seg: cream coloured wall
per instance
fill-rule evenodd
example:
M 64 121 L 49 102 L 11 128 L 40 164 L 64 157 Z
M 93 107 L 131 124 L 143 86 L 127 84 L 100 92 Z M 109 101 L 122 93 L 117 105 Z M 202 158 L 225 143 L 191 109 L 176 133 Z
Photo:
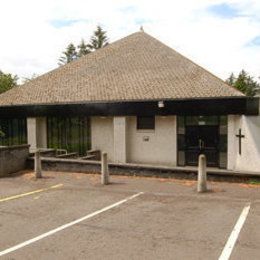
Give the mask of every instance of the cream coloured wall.
M 227 139 L 228 137 L 227 144 L 227 169 L 231 170 L 235 170 L 236 166 L 236 161 L 238 150 L 238 141 L 235 135 L 237 134 L 239 127 L 240 117 L 242 116 L 234 115 L 228 115 L 228 134 Z
M 32 151 L 36 149 L 37 147 L 37 130 L 36 132 L 37 127 L 36 118 L 27 118 L 27 141 L 30 146 L 30 151 Z
M 230 115 L 228 118 L 228 169 L 232 170 L 260 172 L 260 116 L 239 116 Z M 245 134 L 245 138 L 242 138 L 242 152 L 239 156 L 239 139 L 235 136 L 238 134 L 240 127 L 244 136 Z
M 127 131 L 127 117 L 115 117 L 113 118 L 114 136 L 114 162 L 119 163 L 126 163 L 127 161 L 127 149 L 126 145 Z
M 162 116 L 155 116 L 155 130 L 137 130 L 136 125 L 137 117 L 129 117 L 127 121 L 127 162 L 133 163 L 152 164 L 172 166 L 176 166 L 177 162 L 177 156 L 176 117 L 174 116 L 160 117 Z
M 113 163 L 114 159 L 114 132 L 113 121 L 113 117 L 91 117 L 91 143 L 92 149 L 97 149 L 108 153 L 108 161 Z
M 46 118 L 42 117 L 38 117 L 36 118 L 27 118 L 27 136 L 28 144 L 30 144 L 30 150 L 31 152 L 35 151 L 36 148 L 47 148 L 47 125 Z
M 38 147 L 43 148 L 47 148 L 47 121 L 46 117 L 39 117 L 41 118 L 37 118 L 37 141 Z
M 136 117 L 91 117 L 91 133 L 92 149 L 98 149 L 108 153 L 109 162 L 117 162 L 122 163 L 126 162 L 130 163 L 153 164 L 175 166 L 177 161 L 176 126 L 176 116 L 170 116 L 168 117 L 156 117 L 155 126 L 155 130 L 136 130 Z M 145 142 L 147 136 L 149 140 Z

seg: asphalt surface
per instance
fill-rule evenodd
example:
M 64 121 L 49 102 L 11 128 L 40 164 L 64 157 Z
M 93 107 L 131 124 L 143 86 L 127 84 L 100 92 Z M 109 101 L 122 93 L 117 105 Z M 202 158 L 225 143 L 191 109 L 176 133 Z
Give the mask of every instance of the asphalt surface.
M 44 179 L 36 180 L 31 172 L 13 177 L 0 179 L 0 248 L 0 252 L 75 220 L 85 216 L 140 192 L 145 193 L 120 205 L 42 239 L 0 257 L 2 259 L 218 259 L 243 209 L 247 203 L 251 203 L 250 211 L 233 250 L 230 259 L 260 259 L 260 186 L 254 185 L 209 182 L 210 192 L 203 194 L 196 194 L 196 182 L 190 181 L 169 179 L 126 177 L 115 176 L 111 178 L 112 183 L 107 186 L 100 186 L 99 175 L 44 172 Z M 28 194 L 13 199 L 12 195 Z M 39 191 L 31 194 L 26 193 L 33 191 Z M 5 198 L 11 198 L 10 200 L 1 201 Z M 51 186 L 59 184 L 56 188 Z

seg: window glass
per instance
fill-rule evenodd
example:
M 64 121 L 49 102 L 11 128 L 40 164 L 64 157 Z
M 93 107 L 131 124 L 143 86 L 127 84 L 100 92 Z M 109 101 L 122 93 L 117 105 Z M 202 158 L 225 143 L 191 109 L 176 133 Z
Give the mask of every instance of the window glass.
M 64 149 L 70 152 L 76 152 L 80 155 L 85 155 L 90 148 L 91 144 L 90 143 L 90 122 L 89 118 L 81 117 L 49 117 L 47 120 L 48 129 L 47 133 L 48 139 L 48 148 L 60 149 Z
M 138 116 L 137 119 L 137 129 L 140 130 L 154 130 L 155 128 L 155 117 L 153 116 Z
M 218 144 L 217 151 L 219 154 L 219 168 L 227 168 L 227 116 L 178 116 L 177 118 L 178 122 L 177 127 L 177 138 L 178 160 L 178 165 L 181 166 L 185 165 L 186 163 L 188 152 L 186 146 L 186 142 L 189 137 L 187 133 L 187 127 L 198 127 L 214 126 L 218 126 Z
M 5 146 L 27 144 L 27 126 L 26 119 L 24 118 L 21 118 L 17 119 L 0 119 L 0 145 Z
M 186 119 L 186 125 L 219 125 L 219 117 L 217 116 L 187 116 Z

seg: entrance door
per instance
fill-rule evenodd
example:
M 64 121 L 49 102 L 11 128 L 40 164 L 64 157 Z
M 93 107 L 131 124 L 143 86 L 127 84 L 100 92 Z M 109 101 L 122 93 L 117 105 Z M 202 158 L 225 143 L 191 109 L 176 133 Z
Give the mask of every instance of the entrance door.
M 204 153 L 207 159 L 207 166 L 215 167 L 219 167 L 219 153 L 218 149 L 219 139 L 219 126 L 210 126 L 206 125 L 204 126 L 198 125 L 200 126 L 186 126 L 186 141 L 185 139 L 186 147 L 185 151 L 186 165 L 194 166 L 198 165 L 198 158 L 199 154 Z

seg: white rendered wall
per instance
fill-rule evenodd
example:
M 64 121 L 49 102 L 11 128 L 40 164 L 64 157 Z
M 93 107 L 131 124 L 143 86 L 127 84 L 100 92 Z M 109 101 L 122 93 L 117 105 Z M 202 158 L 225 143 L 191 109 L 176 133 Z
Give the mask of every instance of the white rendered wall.
M 114 160 L 114 138 L 113 121 L 113 117 L 91 117 L 91 148 L 94 149 L 100 150 L 108 153 L 108 161 L 113 162 Z
M 127 117 L 114 117 L 114 123 L 113 121 L 114 131 L 114 162 L 119 163 L 126 163 L 127 161 L 127 154 L 126 141 L 127 121 Z
M 40 118 L 27 118 L 27 136 L 28 144 L 30 144 L 30 151 L 35 151 L 36 148 L 47 148 L 47 125 L 46 118 L 42 117 L 38 117 Z
M 237 116 L 230 115 L 228 118 L 228 169 L 232 170 L 260 172 L 260 116 Z M 242 152 L 239 156 L 239 139 L 234 135 L 237 135 L 241 127 L 242 134 L 245 135 L 245 138 L 242 138 Z
M 30 151 L 32 151 L 36 149 L 37 143 L 37 133 L 36 129 L 37 127 L 36 118 L 27 118 L 27 141 L 30 146 Z
M 37 143 L 39 148 L 47 148 L 47 119 L 44 117 L 40 117 L 42 118 L 37 118 Z
M 176 166 L 177 158 L 177 151 L 176 120 L 176 116 L 171 116 L 167 117 L 155 117 L 155 130 L 136 130 L 136 117 L 91 117 L 91 135 L 92 149 L 98 149 L 108 153 L 109 162 L 117 162 L 122 163 L 126 162 L 130 163 L 153 164 L 171 166 Z M 144 141 L 148 137 L 149 141 Z
M 136 117 L 129 117 L 127 124 L 127 161 L 131 163 L 152 164 L 170 166 L 176 166 L 177 162 L 177 147 L 176 124 L 176 116 L 171 116 L 163 117 L 157 116 L 159 117 L 155 117 L 155 130 L 137 130 L 136 125 Z

